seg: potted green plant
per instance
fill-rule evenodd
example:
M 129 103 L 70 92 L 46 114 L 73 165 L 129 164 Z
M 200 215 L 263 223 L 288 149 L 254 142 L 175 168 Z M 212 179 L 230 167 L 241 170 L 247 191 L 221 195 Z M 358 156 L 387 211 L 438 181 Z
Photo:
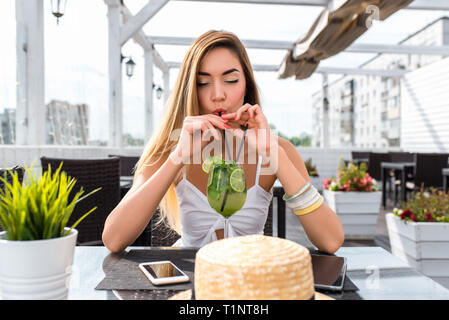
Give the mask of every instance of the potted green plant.
M 376 180 L 371 177 L 367 171 L 367 166 L 364 162 L 358 166 L 350 162 L 347 166 L 342 158 L 337 170 L 337 177 L 323 179 L 323 195 L 326 202 L 338 215 L 342 223 L 346 239 L 373 239 L 375 235 L 378 215 L 380 210 L 381 196 Z
M 0 234 L 0 297 L 4 299 L 63 299 L 67 297 L 68 291 L 68 283 L 78 231 L 75 228 L 84 218 L 96 209 L 96 206 L 82 216 L 71 227 L 66 226 L 77 203 L 101 189 L 100 187 L 83 196 L 84 192 L 82 187 L 73 197 L 69 197 L 77 181 L 62 171 L 62 162 L 58 169 L 52 174 L 50 165 L 46 172 L 37 177 L 33 173 L 32 167 L 25 167 L 25 171 L 28 178 L 21 184 L 18 178 L 17 172 L 9 172 L 12 176 L 12 183 L 1 177 L 0 179 L 4 184 L 4 188 L 0 188 L 0 226 L 2 230 Z
M 395 208 L 392 213 L 386 214 L 386 220 L 391 250 L 392 253 L 403 260 L 416 269 L 440 283 L 449 288 L 449 193 L 445 193 L 434 188 L 430 188 L 426 189 L 422 187 L 418 192 L 413 193 L 411 200 L 401 203 L 400 208 Z

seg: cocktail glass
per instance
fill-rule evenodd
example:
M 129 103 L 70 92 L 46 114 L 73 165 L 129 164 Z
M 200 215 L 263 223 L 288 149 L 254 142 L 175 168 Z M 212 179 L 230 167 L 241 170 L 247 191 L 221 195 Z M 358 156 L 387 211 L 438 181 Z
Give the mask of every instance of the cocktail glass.
M 234 161 L 227 161 L 221 160 L 213 163 L 209 171 L 207 191 L 207 198 L 211 207 L 225 218 L 224 233 L 226 239 L 229 235 L 229 217 L 242 208 L 246 200 L 247 195 L 245 175 L 242 167 Z

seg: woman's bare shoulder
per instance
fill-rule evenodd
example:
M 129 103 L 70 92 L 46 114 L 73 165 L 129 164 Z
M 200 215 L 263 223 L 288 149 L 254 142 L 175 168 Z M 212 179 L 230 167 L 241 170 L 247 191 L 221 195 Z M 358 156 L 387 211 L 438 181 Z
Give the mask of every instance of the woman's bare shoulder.
M 134 178 L 133 185 L 137 184 L 141 184 L 150 178 L 163 164 L 167 159 L 168 158 L 168 154 L 164 154 L 159 156 L 151 157 L 144 161 L 144 162 L 136 172 L 134 175 Z

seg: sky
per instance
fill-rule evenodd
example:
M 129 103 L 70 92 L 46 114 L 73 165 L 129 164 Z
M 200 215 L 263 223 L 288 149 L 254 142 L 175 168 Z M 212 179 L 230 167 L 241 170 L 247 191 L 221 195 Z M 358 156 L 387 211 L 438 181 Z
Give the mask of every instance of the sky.
M 107 116 L 108 112 L 107 19 L 107 7 L 103 0 L 67 0 L 66 14 L 60 19 L 59 26 L 51 13 L 50 1 L 44 1 L 44 11 L 46 90 L 45 97 L 46 104 L 53 99 L 67 100 L 71 103 L 87 103 L 90 107 L 90 138 L 104 140 L 108 137 Z M 321 11 L 320 7 L 193 2 L 187 1 L 170 1 L 142 28 L 147 35 L 164 36 L 197 37 L 211 29 L 231 31 L 243 40 L 247 39 L 295 41 L 303 37 Z M 312 132 L 311 95 L 321 89 L 321 76 L 316 74 L 306 80 L 278 79 L 277 72 L 255 72 L 262 99 L 261 105 L 270 123 L 274 124 L 280 132 L 290 137 Z M 0 39 L 2 46 L 0 53 L 0 111 L 7 107 L 14 107 L 16 102 L 15 57 L 15 18 L 14 1 L 1 0 L 0 5 Z M 122 47 L 122 55 L 133 57 L 136 64 L 135 75 L 131 78 L 123 77 L 124 110 L 123 115 L 124 133 L 129 133 L 136 137 L 144 137 L 144 95 L 143 50 L 131 40 Z M 395 44 L 441 16 L 449 16 L 449 12 L 431 11 L 401 10 L 385 21 L 374 21 L 373 26 L 355 43 L 372 43 Z M 319 66 L 356 67 L 371 58 L 372 54 L 341 53 L 322 62 Z M 282 50 L 265 50 L 247 49 L 252 64 L 279 65 L 287 52 Z M 188 47 L 156 45 L 156 49 L 165 61 L 181 62 Z M 124 0 L 133 15 L 148 2 L 144 0 Z M 154 109 L 156 124 L 163 110 L 163 102 L 154 97 L 155 104 Z M 161 71 L 154 67 L 154 82 L 159 85 L 163 84 Z M 172 69 L 170 75 L 171 87 L 175 82 L 178 70 Z

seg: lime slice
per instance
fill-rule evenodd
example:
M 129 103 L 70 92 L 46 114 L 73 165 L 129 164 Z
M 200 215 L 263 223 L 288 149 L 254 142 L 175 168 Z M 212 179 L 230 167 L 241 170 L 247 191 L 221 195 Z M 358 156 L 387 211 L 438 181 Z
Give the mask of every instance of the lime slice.
M 208 179 L 207 187 L 210 187 L 213 181 L 213 174 L 209 174 Z M 210 171 L 210 168 L 209 169 Z M 203 170 L 204 172 L 204 169 Z
M 230 185 L 233 190 L 237 192 L 243 192 L 245 189 L 245 179 L 244 172 L 242 168 L 237 168 L 233 170 L 230 176 Z
M 210 169 L 215 162 L 223 160 L 221 156 L 212 156 L 214 157 L 210 157 L 206 158 L 202 164 L 202 170 L 207 174 L 209 173 Z

